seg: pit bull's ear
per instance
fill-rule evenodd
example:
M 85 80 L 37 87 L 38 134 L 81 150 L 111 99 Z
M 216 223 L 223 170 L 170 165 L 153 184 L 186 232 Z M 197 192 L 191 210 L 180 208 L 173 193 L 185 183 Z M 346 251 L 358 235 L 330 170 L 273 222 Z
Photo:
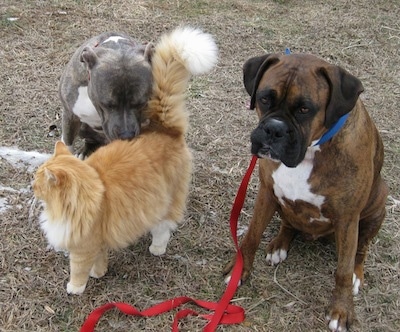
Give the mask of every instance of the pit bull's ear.
M 80 58 L 80 61 L 85 63 L 87 67 L 89 70 L 92 69 L 97 62 L 98 60 L 97 56 L 92 48 L 88 46 L 86 46 L 82 51 Z
M 339 118 L 353 109 L 360 95 L 364 90 L 363 86 L 360 80 L 342 68 L 331 65 L 333 66 L 322 67 L 320 71 L 327 81 L 330 89 L 330 96 L 326 111 L 325 123 L 324 124 L 326 128 L 329 128 L 337 122 Z
M 54 154 L 54 156 L 63 155 L 71 155 L 71 153 L 65 144 L 61 141 L 57 141 L 55 145 Z
M 257 89 L 260 81 L 263 75 L 271 65 L 279 61 L 279 58 L 275 56 L 271 56 L 271 54 L 267 54 L 260 56 L 251 58 L 244 63 L 243 68 L 243 80 L 245 88 L 247 92 L 251 97 L 250 109 L 254 109 L 255 105 L 255 98 Z
M 144 52 L 144 56 L 147 62 L 151 63 L 152 55 L 153 57 L 155 47 L 153 43 L 152 44 L 151 42 L 146 45 L 145 44 Z

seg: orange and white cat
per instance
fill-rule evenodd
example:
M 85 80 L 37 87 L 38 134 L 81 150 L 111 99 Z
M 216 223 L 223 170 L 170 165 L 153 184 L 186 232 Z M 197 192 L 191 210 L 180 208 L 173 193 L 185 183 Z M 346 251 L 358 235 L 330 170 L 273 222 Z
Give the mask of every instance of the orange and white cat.
M 211 70 L 217 62 L 218 50 L 213 38 L 200 30 L 187 27 L 175 29 L 172 33 L 164 35 L 156 45 L 152 60 L 153 84 L 153 93 L 148 105 L 146 113 L 149 123 L 142 131 L 140 136 L 130 141 L 118 140 L 100 148 L 85 160 L 81 160 L 72 155 L 62 142 L 56 142 L 54 155 L 37 170 L 33 187 L 35 196 L 44 202 L 44 210 L 41 217 L 41 227 L 51 245 L 55 248 L 70 251 L 70 279 L 67 285 L 67 293 L 80 294 L 84 291 L 89 275 L 96 278 L 103 276 L 107 270 L 109 249 L 117 249 L 126 247 L 145 234 L 151 232 L 152 242 L 149 249 L 152 254 L 161 255 L 165 253 L 171 233 L 183 219 L 191 176 L 192 156 L 185 139 L 185 135 L 188 127 L 188 118 L 185 108 L 186 91 L 190 77 Z

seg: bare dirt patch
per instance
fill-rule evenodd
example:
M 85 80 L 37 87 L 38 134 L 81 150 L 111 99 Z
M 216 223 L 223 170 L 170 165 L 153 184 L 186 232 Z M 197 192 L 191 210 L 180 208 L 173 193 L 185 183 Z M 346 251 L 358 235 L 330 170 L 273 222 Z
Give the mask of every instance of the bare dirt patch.
M 110 301 L 125 301 L 141 309 L 170 298 L 183 295 L 211 301 L 217 300 L 225 290 L 221 270 L 234 251 L 227 224 L 234 195 L 250 158 L 249 133 L 257 122 L 255 114 L 245 109 L 246 96 L 241 79 L 241 66 L 247 58 L 267 52 L 283 52 L 287 46 L 294 52 L 312 53 L 345 68 L 362 80 L 365 90 L 362 96 L 383 137 L 386 149 L 386 159 L 383 172 L 390 188 L 385 224 L 372 245 L 366 265 L 366 286 L 355 300 L 358 322 L 352 331 L 400 331 L 399 275 L 400 237 L 400 122 L 398 111 L 400 92 L 400 7 L 397 0 L 258 1 L 210 1 L 165 0 L 135 1 L 82 0 L 22 1 L 2 0 L 0 6 L 0 145 L 51 153 L 57 137 L 47 137 L 49 125 L 60 125 L 61 105 L 57 95 L 58 79 L 64 66 L 74 51 L 86 38 L 107 30 L 123 31 L 143 41 L 155 41 L 162 33 L 182 24 L 195 25 L 214 35 L 220 49 L 219 65 L 211 74 L 191 81 L 188 106 L 191 116 L 191 128 L 188 139 L 195 156 L 195 169 L 185 222 L 175 234 L 164 258 L 154 257 L 148 253 L 149 238 L 145 238 L 128 249 L 112 254 L 109 272 L 101 280 L 90 280 L 83 296 L 67 296 L 65 287 L 68 276 L 68 260 L 63 254 L 46 250 L 47 244 L 38 227 L 39 206 L 31 210 L 32 196 L 29 185 L 32 175 L 25 169 L 18 168 L 0 158 L 0 199 L 7 199 L 10 208 L 0 211 L 0 331 L 77 331 L 91 309 Z M 235 295 L 236 303 L 246 308 L 246 321 L 243 325 L 219 327 L 221 331 L 326 331 L 324 314 L 334 282 L 335 252 L 332 245 L 295 239 L 286 262 L 277 268 L 266 266 L 262 249 L 277 231 L 278 223 L 276 219 L 266 232 L 249 281 Z M 96 331 L 169 331 L 173 313 L 149 319 L 127 317 L 112 311 L 102 319 Z M 248 225 L 258 184 L 254 175 L 241 219 L 241 226 Z M 205 322 L 192 316 L 181 324 L 182 331 L 200 331 Z

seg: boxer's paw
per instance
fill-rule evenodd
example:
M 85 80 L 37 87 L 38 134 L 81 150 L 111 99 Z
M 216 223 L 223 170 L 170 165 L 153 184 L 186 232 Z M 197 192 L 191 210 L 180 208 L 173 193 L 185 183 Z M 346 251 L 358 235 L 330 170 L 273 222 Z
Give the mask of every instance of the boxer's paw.
M 350 293 L 348 297 L 341 297 L 337 298 L 337 300 L 332 302 L 329 308 L 328 313 L 326 317 L 328 323 L 328 327 L 331 332 L 344 332 L 348 331 L 349 327 L 353 322 L 354 315 L 353 308 L 353 299 Z
M 236 254 L 228 264 L 227 263 L 223 270 L 223 273 L 225 276 L 224 280 L 227 285 L 230 282 L 231 278 L 231 274 L 236 262 Z M 238 286 L 241 286 L 244 281 L 249 277 L 250 273 L 250 269 L 246 267 L 246 264 L 244 264 L 242 272 L 241 278 L 238 282 Z
M 363 264 L 356 264 L 353 275 L 353 287 L 352 291 L 354 296 L 358 294 L 359 293 L 359 289 L 363 286 L 364 280 L 364 273 Z
M 273 266 L 278 264 L 284 261 L 287 257 L 287 255 L 289 244 L 285 237 L 281 236 L 278 235 L 277 237 L 273 239 L 267 247 L 266 252 L 267 253 L 266 257 L 266 261 L 269 265 Z
M 284 261 L 287 257 L 287 251 L 283 249 L 279 249 L 271 253 L 267 253 L 266 260 L 267 263 L 272 266 L 276 265 Z
M 330 331 L 335 332 L 346 332 L 347 330 L 347 328 L 339 325 L 339 321 L 337 320 L 331 320 L 328 318 L 327 318 L 329 321 L 328 327 Z
M 353 296 L 357 295 L 359 293 L 359 289 L 361 285 L 361 282 L 360 277 L 359 279 L 355 273 L 354 272 L 352 280 L 353 282 L 353 286 L 352 290 Z
M 229 276 L 226 276 L 224 280 L 225 284 L 229 284 L 231 280 L 232 276 L 231 275 L 227 275 Z M 237 284 L 237 287 L 240 287 L 242 285 L 242 281 L 240 279 Z

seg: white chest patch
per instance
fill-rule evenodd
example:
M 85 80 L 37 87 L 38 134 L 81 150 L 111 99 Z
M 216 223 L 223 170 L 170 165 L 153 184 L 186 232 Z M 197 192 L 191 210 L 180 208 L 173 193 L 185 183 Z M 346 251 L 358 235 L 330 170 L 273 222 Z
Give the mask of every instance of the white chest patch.
M 283 198 L 293 201 L 302 200 L 311 204 L 319 208 L 320 209 L 325 200 L 324 196 L 312 193 L 308 180 L 312 171 L 315 152 L 320 150 L 319 146 L 310 146 L 307 151 L 304 159 L 296 168 L 290 168 L 282 164 L 273 172 L 272 177 L 274 181 L 273 189 L 276 196 L 282 205 L 286 204 Z M 320 221 L 329 221 L 321 215 L 321 218 L 317 219 Z
M 40 226 L 44 233 L 50 245 L 54 247 L 55 250 L 61 250 L 59 249 L 66 250 L 67 248 L 67 243 L 70 237 L 70 227 L 68 222 L 62 221 L 49 221 L 47 216 L 46 211 L 42 211 L 40 218 Z
M 118 43 L 119 40 L 123 40 L 127 38 L 125 38 L 120 36 L 112 36 L 106 39 L 106 40 L 102 42 L 102 44 L 106 43 L 110 41 L 117 43 Z
M 82 86 L 78 88 L 78 97 L 72 110 L 74 114 L 78 116 L 81 120 L 81 122 L 87 123 L 91 127 L 101 127 L 102 125 L 100 117 L 97 112 L 95 108 L 88 95 L 87 89 L 86 85 L 85 87 Z

